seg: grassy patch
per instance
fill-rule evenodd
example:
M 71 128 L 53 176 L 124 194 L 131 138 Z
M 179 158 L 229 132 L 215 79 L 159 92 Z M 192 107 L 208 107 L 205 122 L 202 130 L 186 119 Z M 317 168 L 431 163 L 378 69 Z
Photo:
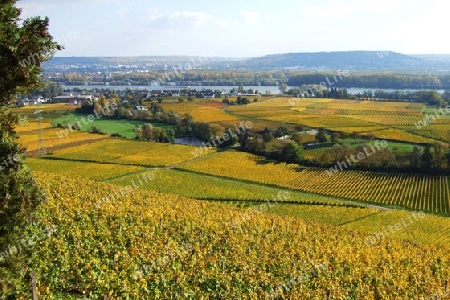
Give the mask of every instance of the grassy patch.
M 93 122 L 88 122 L 87 118 L 88 114 L 68 114 L 68 115 L 55 119 L 52 123 L 53 127 L 54 126 L 59 123 L 67 123 L 74 124 L 79 121 L 81 125 L 81 131 L 90 131 L 93 126 L 97 127 L 103 132 L 110 134 L 120 134 L 120 135 L 130 139 L 134 138 L 136 136 L 135 132 L 135 128 L 139 127 L 148 122 L 139 121 L 135 120 L 122 120 L 96 118 Z M 168 129 L 173 128 L 173 126 L 167 124 L 157 123 L 152 123 L 153 126 Z M 85 122 L 81 121 L 84 117 Z

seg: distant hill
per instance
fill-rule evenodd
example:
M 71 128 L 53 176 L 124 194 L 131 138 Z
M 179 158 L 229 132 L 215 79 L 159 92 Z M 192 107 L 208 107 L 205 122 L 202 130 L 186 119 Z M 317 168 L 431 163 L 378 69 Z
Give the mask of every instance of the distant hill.
M 450 70 L 450 54 L 421 54 L 419 55 L 411 55 L 414 57 L 418 58 L 422 60 L 425 67 L 431 70 L 442 71 L 449 72 Z
M 119 65 L 131 65 L 142 64 L 159 67 L 184 66 L 188 64 L 192 67 L 208 67 L 214 69 L 245 69 L 252 70 L 289 69 L 342 70 L 378 71 L 429 72 L 450 71 L 450 55 L 409 55 L 388 51 L 339 51 L 333 52 L 289 53 L 268 55 L 260 57 L 246 58 L 209 57 L 193 56 L 151 56 L 129 57 L 54 57 L 44 66 L 67 65 L 100 65 L 104 66 Z
M 394 52 L 386 51 L 346 51 L 344 52 L 324 52 L 302 53 L 293 53 L 269 55 L 261 57 L 249 59 L 244 62 L 244 66 L 254 69 L 294 68 L 335 69 L 381 70 L 406 70 L 411 69 L 419 65 L 422 66 L 424 61 L 423 59 Z
M 101 65 L 122 64 L 183 64 L 187 63 L 194 64 L 204 64 L 229 61 L 243 60 L 241 59 L 237 59 L 214 57 L 188 56 L 136 56 L 132 57 L 53 57 L 47 64 L 53 65 L 62 64 L 68 65 L 85 64 L 97 64 Z

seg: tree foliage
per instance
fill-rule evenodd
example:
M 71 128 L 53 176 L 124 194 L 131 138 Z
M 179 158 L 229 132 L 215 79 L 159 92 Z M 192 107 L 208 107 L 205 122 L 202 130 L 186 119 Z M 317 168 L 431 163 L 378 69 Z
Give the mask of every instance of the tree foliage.
M 31 173 L 24 163 L 22 157 L 24 149 L 17 145 L 15 127 L 19 122 L 19 117 L 11 113 L 7 106 L 10 100 L 20 93 L 42 86 L 41 77 L 41 63 L 50 57 L 57 50 L 61 48 L 52 38 L 48 31 L 49 21 L 47 17 L 43 19 L 36 17 L 20 21 L 21 10 L 17 8 L 15 0 L 2 0 L 0 7 L 0 160 L 0 246 L 1 250 L 13 241 L 16 229 L 21 230 L 32 221 L 32 212 L 44 198 L 38 187 L 34 183 Z M 23 263 L 12 260 L 5 267 L 11 269 L 24 268 Z M 0 262 L 2 269 L 4 263 Z
M 48 30 L 49 22 L 49 18 L 43 18 L 35 17 L 24 20 L 22 25 L 19 25 L 21 10 L 15 6 L 15 0 L 7 0 L 2 2 L 0 9 L 0 72 L 1 76 L 0 81 L 0 103 L 3 103 L 11 99 L 11 97 L 18 93 L 31 88 L 36 88 L 42 85 L 40 75 L 42 62 L 50 58 L 56 50 L 62 49 L 53 39 Z

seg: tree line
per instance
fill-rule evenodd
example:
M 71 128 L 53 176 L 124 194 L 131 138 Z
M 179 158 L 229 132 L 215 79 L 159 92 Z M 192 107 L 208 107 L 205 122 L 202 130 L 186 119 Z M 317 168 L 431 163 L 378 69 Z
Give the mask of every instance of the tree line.
M 324 72 L 322 73 L 291 73 L 287 75 L 288 79 L 285 83 L 291 86 L 299 86 L 303 84 L 313 84 L 318 85 L 322 82 L 329 86 L 340 87 L 369 88 L 380 89 L 450 89 L 450 75 L 420 74 L 403 74 L 381 73 L 354 73 L 350 72 L 345 76 L 336 75 L 336 72 Z
M 450 89 L 441 94 L 435 90 L 411 91 L 402 91 L 398 90 L 394 91 L 374 90 L 376 91 L 368 90 L 363 90 L 362 92 L 354 94 L 349 93 L 346 88 L 340 89 L 332 86 L 330 89 L 320 85 L 302 85 L 298 87 L 291 88 L 284 93 L 294 97 L 319 98 L 350 99 L 368 99 L 392 101 L 402 101 L 424 103 L 430 105 L 443 106 L 450 101 Z
M 105 74 L 76 72 L 62 73 L 45 73 L 46 77 L 57 83 L 68 85 L 83 85 L 87 83 L 94 85 L 128 85 L 135 86 L 150 85 L 156 82 L 162 85 L 169 82 L 182 86 L 194 86 L 198 85 L 207 86 L 233 86 L 241 84 L 248 86 L 275 86 L 282 83 L 292 86 L 299 86 L 303 84 L 311 84 L 318 85 L 323 82 L 330 87 L 346 87 L 380 89 L 450 89 L 450 75 L 446 74 L 397 73 L 385 72 L 348 72 L 345 77 L 339 75 L 339 72 L 327 71 L 322 72 L 286 70 L 269 71 L 235 70 L 224 71 L 220 70 L 191 70 L 187 71 L 167 71 L 163 72 L 153 71 L 146 73 L 131 72 L 113 74 L 109 78 Z
M 372 145 L 381 142 L 373 137 L 366 137 L 366 141 L 361 143 L 355 147 L 345 143 L 345 139 L 361 139 L 362 137 L 356 132 L 350 134 L 345 132 L 331 131 L 328 139 L 326 132 L 323 128 L 319 128 L 318 132 L 315 137 L 317 144 L 328 144 L 324 151 L 320 152 L 320 155 L 309 161 L 303 161 L 304 164 L 325 167 L 333 166 L 341 162 L 349 162 L 349 158 L 357 157 L 359 153 L 363 153 L 363 159 L 352 160 L 347 164 L 349 169 L 373 170 L 394 171 L 406 171 L 430 173 L 437 172 L 450 172 L 450 149 L 441 143 L 414 145 L 411 152 L 400 151 L 395 147 L 375 147 Z

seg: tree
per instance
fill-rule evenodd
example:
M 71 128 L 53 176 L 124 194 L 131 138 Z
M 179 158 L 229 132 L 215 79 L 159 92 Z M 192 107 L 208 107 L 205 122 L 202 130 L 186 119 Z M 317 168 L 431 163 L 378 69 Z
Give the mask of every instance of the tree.
M 431 152 L 431 146 L 429 145 L 425 146 L 425 147 L 421 157 L 421 169 L 427 171 L 431 170 L 432 166 L 433 159 L 433 155 Z
M 158 142 L 162 142 L 160 143 L 167 141 L 167 136 L 165 130 L 161 128 L 153 128 L 152 133 L 152 140 Z
M 332 132 L 330 137 L 330 141 L 333 143 L 337 143 L 340 137 L 340 134 L 337 132 Z
M 442 97 L 443 100 L 447 102 L 450 102 L 450 90 L 445 90 L 441 97 Z
M 396 165 L 396 157 L 392 150 L 388 148 L 382 148 L 371 155 L 365 158 L 364 161 L 370 167 L 378 167 L 387 168 L 392 167 Z
M 249 104 L 250 102 L 250 100 L 248 98 L 244 97 L 238 96 L 236 102 L 236 104 L 241 105 Z
M 415 145 L 413 148 L 411 160 L 411 167 L 415 169 L 418 169 L 420 161 L 421 155 L 422 155 L 421 150 L 418 146 Z
M 447 170 L 450 171 L 450 151 L 447 151 L 445 155 L 446 160 L 447 164 Z
M 265 153 L 266 146 L 264 141 L 262 137 L 258 135 L 258 136 L 253 137 L 249 137 L 244 138 L 245 140 L 244 150 L 250 152 L 254 153 L 258 155 L 264 155 Z M 242 141 L 243 139 L 241 137 L 241 144 L 242 146 Z M 245 133 L 244 136 L 245 137 Z
M 45 98 L 51 98 L 60 95 L 63 91 L 63 90 L 62 86 L 55 82 L 46 82 L 44 87 L 42 87 L 34 91 L 33 92 L 33 93 L 38 94 L 44 97 Z
M 25 93 L 30 90 L 36 90 L 43 86 L 41 79 L 41 63 L 51 57 L 55 51 L 61 49 L 48 32 L 49 20 L 36 17 L 24 20 L 21 24 L 20 19 L 21 10 L 16 7 L 16 0 L 2 0 L 0 8 L 0 141 L 0 248 L 19 239 L 15 235 L 21 234 L 15 230 L 22 230 L 33 222 L 33 213 L 36 207 L 44 201 L 45 197 L 33 180 L 31 172 L 24 163 L 22 155 L 24 151 L 16 142 L 17 138 L 15 128 L 19 121 L 19 117 L 13 114 L 6 105 L 19 93 Z M 16 262 L 0 263 L 0 278 L 6 278 L 4 273 L 6 269 L 19 271 L 24 269 L 24 262 L 17 257 Z
M 7 0 L 2 2 L 0 9 L 0 73 L 2 77 L 0 81 L 0 104 L 10 100 L 12 96 L 30 89 L 36 89 L 43 86 L 40 76 L 41 70 L 41 63 L 51 57 L 56 50 L 63 49 L 53 39 L 48 31 L 49 21 L 48 17 L 43 19 L 36 17 L 24 20 L 22 26 L 19 25 L 21 10 L 15 7 L 15 0 Z
M 229 128 L 227 128 L 226 127 L 225 132 L 222 136 L 223 137 L 222 142 L 222 143 L 217 146 L 220 148 L 226 148 L 234 146 L 238 140 L 236 135 L 230 135 L 229 132 L 233 129 Z M 224 136 L 226 135 L 227 137 Z
M 303 131 L 303 127 L 305 127 L 301 124 L 297 124 L 296 126 L 295 124 L 295 130 L 299 131 L 299 132 Z
M 54 42 L 48 31 L 49 21 L 47 17 L 43 19 L 36 17 L 24 20 L 22 25 L 19 25 L 21 10 L 15 7 L 15 0 L 5 0 L 0 7 L 0 72 L 1 76 L 0 81 L 0 129 L 0 154 L 3 160 L 11 162 L 2 165 L 2 172 L 0 176 L 1 185 L 0 208 L 4 214 L 0 220 L 0 233 L 4 234 L 8 224 L 13 220 L 15 215 L 20 213 L 20 207 L 27 202 L 32 206 L 38 205 L 40 197 L 30 199 L 30 195 L 35 196 L 36 190 L 30 179 L 30 175 L 21 159 L 21 155 L 24 149 L 20 148 L 15 141 L 16 135 L 14 129 L 18 122 L 18 117 L 12 114 L 5 106 L 16 94 L 32 89 L 43 87 L 40 76 L 41 70 L 41 63 L 51 57 L 55 51 L 62 48 Z M 20 192 L 19 190 L 25 182 L 29 190 Z M 8 159 L 15 157 L 17 161 Z
M 294 133 L 292 136 L 292 140 L 297 143 L 297 144 L 301 146 L 302 144 L 302 137 L 301 133 L 297 132 L 299 133 Z
M 281 137 L 285 136 L 286 135 L 289 133 L 288 129 L 284 126 L 279 126 L 276 130 L 276 131 L 274 136 L 278 138 Z
M 348 93 L 347 89 L 343 89 L 342 92 L 343 98 L 346 98 L 344 99 L 348 98 Z
M 315 140 L 319 143 L 323 143 L 327 142 L 327 138 L 325 134 L 325 132 L 323 128 L 319 128 L 317 133 L 315 137 Z
M 335 144 L 332 148 L 325 152 L 328 153 L 332 160 L 332 163 L 335 164 L 339 162 L 340 161 L 344 160 L 345 157 L 350 157 L 351 153 L 352 155 L 352 150 L 351 146 L 346 144 L 342 145 Z
M 240 85 L 238 89 L 238 93 L 244 93 L 244 91 L 245 91 L 242 83 L 240 83 Z
M 167 137 L 167 139 L 169 143 L 174 143 L 175 141 L 175 131 L 172 129 L 170 129 L 166 131 Z
M 267 143 L 268 143 L 274 140 L 274 136 L 269 132 L 264 132 L 262 136 L 266 144 Z
M 288 87 L 285 83 L 280 83 L 279 85 L 279 89 L 283 95 L 284 94 L 285 94 L 287 90 L 287 86 Z
M 140 132 L 140 136 L 138 135 L 139 138 L 144 140 L 147 141 L 151 141 L 153 138 L 153 127 L 152 125 L 147 123 L 147 124 L 142 125 L 141 131 Z
M 444 164 L 444 158 L 445 154 L 444 150 L 443 145 L 439 143 L 434 143 L 436 144 L 433 144 L 433 163 L 434 168 L 438 169 L 442 169 Z
M 303 156 L 303 151 L 301 147 L 297 144 L 292 142 L 286 144 L 282 152 L 282 159 L 289 163 L 298 163 L 302 160 Z

